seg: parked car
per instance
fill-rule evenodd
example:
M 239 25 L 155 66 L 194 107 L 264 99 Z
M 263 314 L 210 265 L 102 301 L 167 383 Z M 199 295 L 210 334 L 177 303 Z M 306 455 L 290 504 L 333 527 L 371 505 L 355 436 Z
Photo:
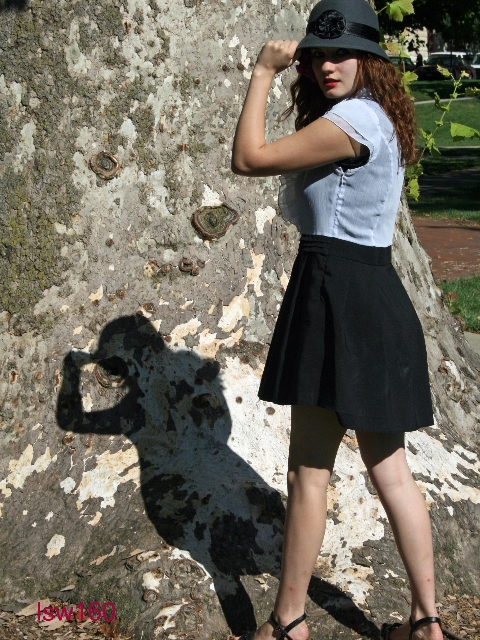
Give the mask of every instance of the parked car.
M 390 61 L 396 66 L 405 71 L 412 71 L 416 68 L 414 64 L 410 58 L 403 58 L 399 56 L 389 56 Z
M 430 55 L 423 65 L 415 70 L 419 80 L 440 80 L 444 78 L 437 68 L 437 65 L 447 69 L 458 79 L 462 71 L 465 71 L 470 79 L 475 79 L 476 75 L 475 68 L 465 60 L 466 52 L 438 52 Z
M 439 56 L 449 55 L 458 56 L 462 57 L 465 61 L 470 62 L 469 58 L 470 54 L 464 51 L 440 51 L 442 52 L 437 52 L 431 53 L 429 57 L 432 58 Z
M 480 78 L 480 53 L 476 53 L 473 58 L 472 63 L 471 61 L 471 66 L 475 69 L 477 78 Z

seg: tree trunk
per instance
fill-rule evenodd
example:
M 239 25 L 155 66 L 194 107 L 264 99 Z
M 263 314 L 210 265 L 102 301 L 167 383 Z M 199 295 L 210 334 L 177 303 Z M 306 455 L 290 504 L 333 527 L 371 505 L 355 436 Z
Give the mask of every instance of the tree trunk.
M 247 179 L 230 173 L 231 140 L 256 56 L 266 38 L 302 38 L 310 4 L 286 1 L 112 0 L 96 3 L 32 0 L 29 10 L 0 12 L 0 81 L 1 327 L 0 594 L 2 604 L 39 599 L 68 585 L 71 603 L 113 601 L 123 626 L 138 637 L 222 637 L 229 628 L 237 633 L 265 619 L 273 605 L 278 574 L 286 489 L 289 411 L 257 400 L 256 393 L 273 326 L 296 251 L 298 232 L 277 214 L 277 178 Z M 409 463 L 428 502 L 434 530 L 439 591 L 473 592 L 479 585 L 478 566 L 471 561 L 478 548 L 478 439 L 480 362 L 443 303 L 426 255 L 418 244 L 405 200 L 400 208 L 394 248 L 394 263 L 415 305 L 426 334 L 436 425 L 407 435 Z M 342 443 L 330 489 L 327 535 L 310 588 L 311 632 L 329 638 L 378 633 L 377 626 L 393 612 L 408 616 L 406 577 L 383 510 L 363 468 L 353 433 Z M 289 102 L 288 87 L 295 69 L 275 77 L 268 107 L 267 125 L 269 141 L 294 130 L 292 119 L 280 124 L 275 120 Z

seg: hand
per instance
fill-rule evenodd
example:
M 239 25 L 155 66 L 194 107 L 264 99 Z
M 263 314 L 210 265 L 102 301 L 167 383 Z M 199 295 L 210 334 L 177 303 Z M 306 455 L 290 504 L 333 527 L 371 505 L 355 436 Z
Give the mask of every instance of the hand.
M 297 51 L 298 41 L 282 40 L 271 41 L 271 40 L 266 42 L 259 54 L 256 64 L 256 69 L 261 68 L 275 74 L 284 70 L 293 64 L 301 56 L 301 50 Z

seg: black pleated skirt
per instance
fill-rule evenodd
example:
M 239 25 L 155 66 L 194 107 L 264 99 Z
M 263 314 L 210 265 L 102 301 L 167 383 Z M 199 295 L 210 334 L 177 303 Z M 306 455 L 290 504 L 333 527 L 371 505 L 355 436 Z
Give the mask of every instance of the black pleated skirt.
M 434 424 L 425 343 L 420 322 L 413 306 L 391 262 L 391 247 L 370 247 L 335 238 L 315 235 L 303 235 L 275 328 L 259 390 L 259 398 L 280 405 L 315 405 L 336 411 L 341 426 L 348 429 L 377 432 L 406 432 Z

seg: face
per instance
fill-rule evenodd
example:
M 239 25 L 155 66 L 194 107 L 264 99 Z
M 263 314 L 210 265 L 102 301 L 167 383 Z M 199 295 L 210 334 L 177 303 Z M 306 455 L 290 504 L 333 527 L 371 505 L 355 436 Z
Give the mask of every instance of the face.
M 311 49 L 312 57 L 312 68 L 319 85 L 325 96 L 330 99 L 337 101 L 346 98 L 351 97 L 356 90 L 355 83 L 358 67 L 358 52 L 352 49 L 327 47 L 329 48 L 321 48 Z

